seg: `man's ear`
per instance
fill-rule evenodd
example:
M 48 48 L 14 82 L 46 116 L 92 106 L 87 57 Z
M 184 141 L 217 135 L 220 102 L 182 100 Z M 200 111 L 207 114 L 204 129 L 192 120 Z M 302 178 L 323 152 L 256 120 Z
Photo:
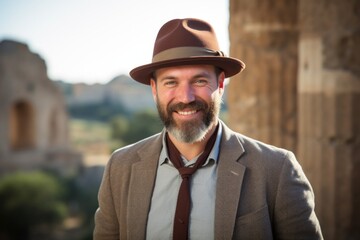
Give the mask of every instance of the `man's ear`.
M 153 98 L 156 103 L 157 100 L 157 91 L 156 82 L 152 77 L 150 80 L 150 84 L 152 92 Z
M 223 72 L 222 71 L 219 75 L 218 79 L 218 83 L 219 93 L 222 95 L 224 93 L 225 87 L 225 73 Z

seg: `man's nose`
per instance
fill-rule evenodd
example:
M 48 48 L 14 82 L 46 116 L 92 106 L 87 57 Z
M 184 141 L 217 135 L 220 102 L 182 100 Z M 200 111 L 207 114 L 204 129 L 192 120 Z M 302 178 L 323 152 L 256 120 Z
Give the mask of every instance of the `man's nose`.
M 177 96 L 179 102 L 188 103 L 192 102 L 196 99 L 195 98 L 194 90 L 191 85 L 187 84 L 184 84 L 178 88 L 176 92 Z

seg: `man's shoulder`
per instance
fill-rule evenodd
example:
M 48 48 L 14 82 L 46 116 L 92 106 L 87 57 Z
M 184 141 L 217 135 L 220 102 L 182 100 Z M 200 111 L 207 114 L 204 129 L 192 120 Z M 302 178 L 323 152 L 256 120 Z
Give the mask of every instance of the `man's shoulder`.
M 159 134 L 156 134 L 129 145 L 125 146 L 114 151 L 113 155 L 133 154 L 137 153 L 139 151 L 145 151 L 150 150 L 155 146 L 153 145 L 157 145 L 161 144 L 161 133 L 157 133 Z
M 226 138 L 231 141 L 227 141 L 223 144 L 231 143 L 233 146 L 235 141 L 239 146 L 243 148 L 243 154 L 242 158 L 247 159 L 251 159 L 251 161 L 259 161 L 263 162 L 263 161 L 267 162 L 271 161 L 273 165 L 277 161 L 283 162 L 286 159 L 293 157 L 293 153 L 288 150 L 256 139 L 245 135 L 241 133 L 234 131 L 229 128 L 227 128 L 224 133 L 228 135 Z
M 235 131 L 231 129 L 225 125 L 225 134 L 227 139 L 236 138 L 239 143 L 239 144 L 243 146 L 245 151 L 249 151 L 262 152 L 270 152 L 284 154 L 282 153 L 288 152 L 288 150 L 259 140 L 243 134 Z
M 276 155 L 281 154 L 281 155 L 286 154 L 288 154 L 289 150 L 267 143 L 264 142 L 238 133 L 238 136 L 241 140 L 243 144 L 245 149 L 248 151 L 252 151 L 259 152 L 263 154 L 271 154 L 271 153 Z
M 302 171 L 300 166 L 293 152 L 289 150 L 266 143 L 234 131 L 230 131 L 230 141 L 223 143 L 224 144 L 229 144 L 230 147 L 226 147 L 227 151 L 231 151 L 236 144 L 243 149 L 242 154 L 238 156 L 237 162 L 246 168 L 248 172 L 250 172 L 252 176 L 259 176 L 254 178 L 253 178 L 257 184 L 260 181 L 269 181 L 263 176 L 267 176 L 273 180 L 279 177 L 283 174 L 284 169 L 300 172 Z
M 116 149 L 112 154 L 110 161 L 117 162 L 135 162 L 139 160 L 142 153 L 146 155 L 147 153 L 149 154 L 155 152 L 160 152 L 162 145 L 162 135 L 163 134 L 159 133 L 146 138 L 132 144 Z

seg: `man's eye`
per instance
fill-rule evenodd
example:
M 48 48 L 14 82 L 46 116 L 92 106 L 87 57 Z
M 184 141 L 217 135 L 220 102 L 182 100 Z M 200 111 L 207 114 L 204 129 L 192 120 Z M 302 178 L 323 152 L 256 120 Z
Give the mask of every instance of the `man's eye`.
M 194 82 L 198 85 L 202 85 L 201 86 L 206 84 L 207 82 L 207 80 L 203 79 L 199 79 Z
M 176 82 L 174 81 L 168 81 L 164 83 L 164 85 L 169 87 L 177 85 L 176 84 Z

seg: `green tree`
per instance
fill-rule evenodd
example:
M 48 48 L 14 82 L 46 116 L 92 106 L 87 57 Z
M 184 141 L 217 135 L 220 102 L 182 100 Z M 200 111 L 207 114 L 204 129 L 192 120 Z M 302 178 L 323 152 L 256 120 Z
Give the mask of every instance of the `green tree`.
M 126 143 L 130 144 L 152 135 L 160 131 L 163 127 L 161 122 L 156 112 L 152 111 L 142 111 L 135 113 L 130 120 L 129 125 L 129 127 L 123 138 Z
M 19 172 L 3 177 L 0 181 L 0 231 L 11 239 L 29 239 L 31 233 L 39 227 L 45 227 L 49 229 L 63 220 L 66 214 L 66 209 L 65 205 L 61 200 L 63 192 L 61 186 L 53 176 L 40 172 L 33 172 L 29 173 Z
M 125 144 L 130 144 L 152 135 L 162 130 L 163 126 L 158 116 L 157 112 L 148 110 L 137 112 L 133 115 L 129 119 L 127 124 L 125 124 L 124 119 L 120 118 L 115 118 L 113 123 L 111 124 L 112 138 L 124 143 Z
M 114 139 L 121 140 L 124 135 L 125 135 L 127 131 L 129 126 L 129 122 L 126 118 L 119 115 L 111 119 L 110 125 L 111 129 L 111 138 Z

